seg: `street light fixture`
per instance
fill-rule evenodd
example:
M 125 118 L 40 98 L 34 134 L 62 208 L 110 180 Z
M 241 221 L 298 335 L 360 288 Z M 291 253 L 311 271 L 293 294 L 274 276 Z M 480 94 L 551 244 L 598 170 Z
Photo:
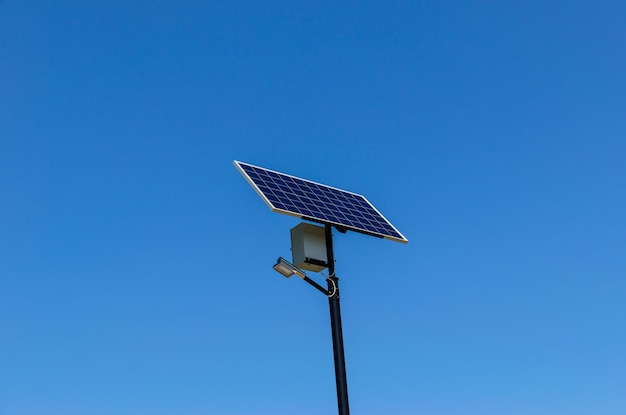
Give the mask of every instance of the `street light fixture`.
M 337 289 L 335 282 L 332 279 L 328 278 L 329 284 L 333 287 L 332 291 L 326 289 L 311 279 L 300 269 L 281 257 L 279 257 L 276 264 L 272 268 L 287 278 L 289 278 L 294 275 L 296 275 L 302 279 L 327 296 L 330 297 L 334 295 Z
M 306 276 L 303 271 L 298 268 L 283 258 L 279 257 L 276 264 L 272 268 L 287 278 L 289 278 L 294 275 L 304 279 Z
M 349 415 L 348 394 L 340 306 L 340 296 L 334 261 L 332 227 L 342 234 L 349 230 L 376 237 L 407 243 L 408 241 L 364 196 L 234 160 L 235 166 L 272 211 L 294 216 L 310 222 L 315 222 L 323 225 L 323 227 L 302 223 L 291 230 L 293 264 L 280 257 L 273 268 L 282 275 L 288 278 L 295 274 L 327 296 L 329 302 L 338 408 L 339 415 Z M 315 272 L 328 269 L 327 290 L 306 276 L 302 269 Z

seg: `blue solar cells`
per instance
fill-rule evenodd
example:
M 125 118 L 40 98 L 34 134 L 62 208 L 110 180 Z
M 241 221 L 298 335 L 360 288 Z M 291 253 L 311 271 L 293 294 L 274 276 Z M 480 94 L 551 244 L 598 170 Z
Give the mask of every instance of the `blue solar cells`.
M 235 160 L 234 164 L 262 197 L 272 210 L 303 218 L 307 220 L 343 227 L 355 231 L 406 243 L 408 240 L 361 195 L 345 191 L 244 163 Z

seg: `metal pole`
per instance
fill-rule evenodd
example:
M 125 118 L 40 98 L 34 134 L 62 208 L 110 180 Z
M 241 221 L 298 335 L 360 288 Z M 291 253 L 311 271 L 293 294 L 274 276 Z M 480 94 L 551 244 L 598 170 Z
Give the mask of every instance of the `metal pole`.
M 329 299 L 334 359 L 338 405 L 338 411 L 339 415 L 349 415 L 349 410 L 345 361 L 341 318 L 340 309 L 340 298 L 338 284 L 338 279 L 335 274 L 334 258 L 332 236 L 332 225 L 325 224 L 325 229 L 326 247 L 327 253 L 329 277 L 328 286 L 329 293 L 334 293 Z

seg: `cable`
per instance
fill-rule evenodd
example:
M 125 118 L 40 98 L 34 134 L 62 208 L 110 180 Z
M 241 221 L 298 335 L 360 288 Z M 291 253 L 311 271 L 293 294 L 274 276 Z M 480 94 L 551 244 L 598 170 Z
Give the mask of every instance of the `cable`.
M 321 271 L 322 276 L 324 276 L 326 280 L 330 281 L 331 282 L 333 286 L 333 290 L 332 294 L 327 294 L 327 295 L 329 298 L 334 296 L 336 294 L 337 290 L 337 285 L 335 281 L 334 282 L 333 277 L 335 277 L 335 273 L 333 272 L 332 276 L 327 276 L 322 272 Z
M 330 298 L 334 296 L 336 294 L 337 290 L 337 286 L 335 282 L 332 278 L 328 277 L 327 280 L 331 281 L 333 285 L 333 290 L 332 294 L 331 294 L 326 295 Z

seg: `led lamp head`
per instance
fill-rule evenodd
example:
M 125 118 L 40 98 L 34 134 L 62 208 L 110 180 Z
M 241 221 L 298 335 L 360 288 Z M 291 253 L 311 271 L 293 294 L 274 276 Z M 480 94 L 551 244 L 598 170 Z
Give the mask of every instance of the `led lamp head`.
M 283 258 L 279 257 L 276 264 L 272 268 L 287 278 L 289 278 L 294 275 L 296 275 L 301 278 L 305 278 L 306 274 L 301 270 Z

